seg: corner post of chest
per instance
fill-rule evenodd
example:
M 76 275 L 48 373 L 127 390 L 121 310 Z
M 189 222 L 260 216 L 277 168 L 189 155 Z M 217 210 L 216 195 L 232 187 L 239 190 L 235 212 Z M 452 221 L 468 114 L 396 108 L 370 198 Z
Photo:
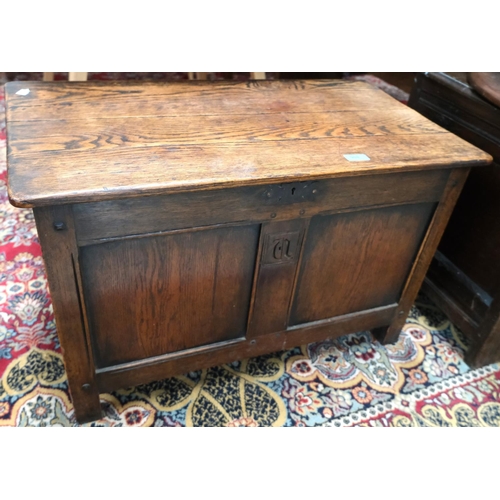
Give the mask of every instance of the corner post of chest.
M 80 424 L 101 418 L 101 411 L 98 388 L 95 379 L 95 369 L 82 290 L 77 243 L 72 209 L 71 205 L 33 208 L 48 278 L 50 294 L 53 300 L 57 332 L 64 355 L 64 361 L 76 418 Z
M 399 303 L 392 321 L 387 327 L 383 327 L 373 330 L 374 335 L 384 344 L 391 344 L 397 341 L 402 328 L 423 282 L 425 275 L 437 248 L 453 210 L 467 178 L 470 168 L 455 168 L 450 171 L 449 177 L 421 245 L 403 290 Z

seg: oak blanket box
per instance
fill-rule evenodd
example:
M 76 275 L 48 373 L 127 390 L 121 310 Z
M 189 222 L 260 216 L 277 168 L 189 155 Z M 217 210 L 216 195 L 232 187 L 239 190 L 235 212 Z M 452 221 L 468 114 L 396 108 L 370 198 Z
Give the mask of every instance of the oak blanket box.
M 43 254 L 76 417 L 81 423 L 100 418 L 99 393 L 152 381 L 215 365 L 368 329 L 384 343 L 395 343 L 471 167 L 490 164 L 490 156 L 364 82 L 303 81 L 132 83 L 90 83 L 14 82 L 6 84 L 9 198 L 16 207 L 33 207 Z

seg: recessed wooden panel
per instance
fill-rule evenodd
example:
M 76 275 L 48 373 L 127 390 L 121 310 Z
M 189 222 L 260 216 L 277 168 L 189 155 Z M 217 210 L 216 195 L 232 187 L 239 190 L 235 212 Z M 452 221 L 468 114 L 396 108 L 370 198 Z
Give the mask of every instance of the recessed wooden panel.
M 389 324 L 396 310 L 397 304 L 387 306 L 350 315 L 341 316 L 329 321 L 315 323 L 283 332 L 277 332 L 265 335 L 252 340 L 234 341 L 225 345 L 207 346 L 187 351 L 178 355 L 174 353 L 147 360 L 124 364 L 118 367 L 103 368 L 96 370 L 96 378 L 101 392 L 106 392 L 121 388 L 150 382 L 192 371 L 199 370 L 231 362 L 237 359 L 244 359 L 284 350 L 307 343 L 337 338 L 343 335 Z
M 245 332 L 258 242 L 259 225 L 251 225 L 119 241 L 81 248 L 81 263 L 85 296 L 97 366 L 103 367 L 245 336 Z
M 435 204 L 429 203 L 385 208 L 328 216 L 316 216 L 311 220 L 305 245 L 290 321 L 290 325 L 295 325 L 387 305 L 398 301 L 403 287 L 433 211 Z

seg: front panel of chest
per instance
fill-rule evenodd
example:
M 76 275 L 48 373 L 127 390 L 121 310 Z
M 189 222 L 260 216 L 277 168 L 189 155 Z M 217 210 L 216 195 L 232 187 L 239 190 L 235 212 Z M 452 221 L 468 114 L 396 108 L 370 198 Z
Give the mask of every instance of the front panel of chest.
M 287 183 L 74 205 L 73 212 L 77 242 L 82 301 L 96 365 L 100 369 L 174 353 L 191 352 L 211 346 L 224 346 L 298 328 L 397 303 L 448 177 L 447 170 L 321 180 L 303 183 Z

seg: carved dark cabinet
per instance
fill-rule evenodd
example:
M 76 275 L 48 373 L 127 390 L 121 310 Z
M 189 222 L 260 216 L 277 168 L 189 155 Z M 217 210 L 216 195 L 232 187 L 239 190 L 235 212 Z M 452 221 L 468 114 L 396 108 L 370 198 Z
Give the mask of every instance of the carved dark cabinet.
M 423 285 L 425 291 L 463 332 L 469 339 L 470 345 L 465 358 L 469 365 L 477 367 L 500 361 L 500 138 L 500 108 L 483 99 L 467 82 L 466 74 L 420 73 L 417 77 L 411 93 L 409 105 L 425 116 L 492 155 L 494 162 L 488 167 L 474 170 L 468 178 L 429 270 Z
M 290 82 L 140 84 L 128 85 L 12 83 L 7 85 L 10 199 L 15 206 L 33 206 L 42 247 L 76 415 L 83 422 L 100 416 L 99 393 L 356 331 L 373 329 L 383 342 L 396 342 L 470 167 L 488 164 L 492 158 L 366 84 L 336 81 Z M 29 95 L 17 92 L 29 87 Z

